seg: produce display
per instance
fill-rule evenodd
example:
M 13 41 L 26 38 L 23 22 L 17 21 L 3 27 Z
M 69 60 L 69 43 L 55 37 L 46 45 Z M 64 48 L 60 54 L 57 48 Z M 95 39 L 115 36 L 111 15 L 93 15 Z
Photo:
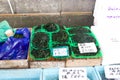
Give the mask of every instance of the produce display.
M 87 27 L 83 27 L 85 26 L 81 27 L 75 27 L 69 30 L 70 35 L 71 34 L 75 34 L 75 33 L 79 34 L 84 33 L 90 33 L 91 32 L 89 28 Z
M 47 23 L 49 24 L 42 24 L 38 26 L 34 26 L 32 30 L 31 41 L 30 46 L 31 44 L 31 49 L 30 53 L 32 58 L 34 57 L 35 60 L 42 60 L 42 58 L 44 59 L 48 59 L 48 56 L 51 57 L 63 59 L 61 58 L 67 58 L 71 57 L 76 58 L 98 58 L 102 56 L 101 53 L 101 51 L 97 40 L 94 35 L 91 31 L 89 27 L 85 26 L 72 27 L 60 26 L 57 24 L 51 23 Z M 44 50 L 49 49 L 48 52 L 44 51 Z M 58 51 L 58 50 L 62 50 L 63 51 Z M 69 48 L 67 49 L 67 46 Z M 81 48 L 82 50 L 82 51 L 80 50 Z M 65 53 L 66 55 L 66 56 L 64 55 Z M 62 48 L 65 47 L 66 47 L 66 48 Z M 66 51 L 68 50 L 69 50 L 70 51 Z M 58 52 L 53 52 L 56 51 Z M 46 52 L 46 54 L 44 53 Z M 84 45 L 85 44 L 87 45 Z M 79 45 L 81 46 L 78 46 Z M 42 54 L 43 53 L 45 54 Z M 44 57 L 41 57 L 42 56 Z
M 52 39 L 53 41 L 62 42 L 67 42 L 68 40 L 68 35 L 65 31 L 61 30 L 59 32 L 55 33 L 52 35 Z
M 60 47 L 64 46 L 62 47 L 70 46 L 67 44 L 66 46 L 67 40 L 68 42 L 68 37 L 67 32 L 66 32 L 63 30 L 61 30 L 58 24 L 48 23 L 49 24 L 44 24 L 37 26 L 33 27 L 32 31 L 31 40 L 31 50 L 30 54 L 33 59 L 38 60 L 45 60 L 52 56 L 53 54 L 52 49 L 56 48 L 62 46 Z M 56 57 L 58 58 L 69 57 L 67 56 L 63 56 L 61 57 L 60 55 Z M 59 53 L 58 51 L 57 53 Z
M 53 32 L 57 30 L 57 28 L 54 23 L 49 23 L 44 26 L 42 27 L 48 32 Z
M 89 27 L 85 26 L 86 27 L 76 27 L 72 28 L 74 27 L 70 28 L 67 28 L 68 32 L 68 33 L 70 36 L 71 42 L 70 46 L 71 46 L 72 57 L 75 58 L 98 58 L 102 56 L 101 53 L 101 51 L 97 40 L 95 36 L 91 31 Z
M 44 50 L 38 49 L 39 50 L 34 49 L 30 52 L 34 54 L 31 54 L 36 58 L 45 58 L 50 56 L 50 50 L 48 49 Z
M 81 34 L 76 34 L 72 36 L 72 40 L 75 42 L 80 43 L 93 42 L 97 43 L 96 42 L 96 41 L 94 37 L 89 35 L 90 34 L 86 34 L 85 33 Z
M 48 45 L 49 39 L 48 35 L 42 32 L 36 32 L 34 35 L 32 42 L 33 46 L 37 48 L 44 48 L 42 49 L 48 48 Z

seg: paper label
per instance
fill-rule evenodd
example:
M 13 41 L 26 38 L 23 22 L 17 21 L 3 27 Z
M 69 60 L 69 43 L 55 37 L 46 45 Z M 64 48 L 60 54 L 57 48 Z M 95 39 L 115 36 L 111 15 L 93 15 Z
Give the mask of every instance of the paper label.
M 85 68 L 60 68 L 59 71 L 59 80 L 87 80 L 87 73 Z
M 68 50 L 69 52 L 68 47 L 69 46 L 63 46 L 65 47 L 54 48 L 52 49 L 53 55 L 54 56 L 68 56 L 69 54 Z
M 92 43 L 78 43 L 78 46 L 80 53 L 96 53 L 97 51 L 97 50 L 96 46 L 94 42 L 90 42 Z
M 106 66 L 104 67 L 106 79 L 107 77 L 108 79 L 111 78 L 109 79 L 113 78 L 111 79 L 120 78 L 120 65 L 113 65 L 109 66 Z

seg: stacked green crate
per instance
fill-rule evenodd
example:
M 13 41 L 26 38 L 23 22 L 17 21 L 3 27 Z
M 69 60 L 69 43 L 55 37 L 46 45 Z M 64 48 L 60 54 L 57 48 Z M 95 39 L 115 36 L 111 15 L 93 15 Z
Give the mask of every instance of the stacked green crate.
M 73 58 L 98 58 L 102 57 L 102 56 L 99 44 L 94 34 L 93 34 L 88 26 L 81 26 L 83 27 L 78 27 L 66 28 L 68 32 L 68 33 L 70 36 L 71 43 L 70 44 L 72 55 Z M 90 47 L 91 47 L 91 45 L 96 49 L 92 50 L 92 48 L 87 48 Z M 86 46 L 86 50 L 85 48 Z
M 30 57 L 35 60 L 44 60 L 49 58 L 50 56 L 50 51 L 48 43 L 49 45 L 49 34 L 45 31 L 47 30 L 43 29 L 44 24 L 43 24 L 39 26 L 34 26 L 32 29 L 32 30 L 31 34 L 32 32 L 31 36 L 30 51 Z
M 50 58 L 52 55 L 52 57 L 61 59 L 64 58 L 62 59 L 69 57 L 69 49 L 68 40 L 68 36 L 66 32 L 64 31 L 66 30 L 60 29 L 60 28 L 58 24 L 55 24 L 51 23 L 49 24 L 43 24 L 39 26 L 34 26 L 32 30 L 31 41 L 30 45 L 31 49 L 30 53 L 30 57 L 35 60 L 44 60 Z M 59 53 L 61 54 L 61 50 L 64 50 L 68 52 L 64 52 L 68 54 L 64 55 L 63 53 L 63 55 L 59 55 Z
M 69 28 L 65 26 L 62 27 L 57 24 L 49 23 L 51 24 L 41 24 L 43 25 L 33 27 L 32 31 L 31 40 L 31 47 L 30 56 L 35 60 L 44 60 L 50 58 L 51 56 L 58 59 L 62 59 L 69 58 L 71 55 L 74 58 L 98 58 L 102 57 L 102 56 L 99 44 L 94 34 L 93 34 L 88 26 L 84 26 L 80 27 L 79 26 L 75 27 L 69 27 Z M 88 45 L 91 45 L 95 47 L 95 50 L 92 52 L 90 51 L 85 52 L 81 51 L 81 48 L 84 47 L 85 43 L 86 45 L 87 43 L 87 47 L 92 47 Z M 89 50 L 89 48 L 87 49 Z
M 64 30 L 66 29 L 60 29 L 60 31 L 56 33 L 53 33 L 52 36 L 52 48 L 53 46 L 52 53 L 53 57 L 62 59 L 70 57 L 69 56 L 70 50 L 69 41 L 69 37 L 66 31 Z M 57 53 L 53 52 L 56 48 L 57 52 L 55 52 Z M 55 54 L 56 54 L 56 55 L 55 56 Z

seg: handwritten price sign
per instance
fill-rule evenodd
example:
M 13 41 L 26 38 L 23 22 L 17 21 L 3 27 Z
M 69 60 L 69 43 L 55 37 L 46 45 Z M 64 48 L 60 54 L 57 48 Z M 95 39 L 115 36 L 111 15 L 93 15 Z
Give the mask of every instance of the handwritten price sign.
M 69 50 L 68 46 L 64 46 L 64 47 L 53 48 L 52 51 L 53 52 L 53 56 L 68 56 L 69 54 Z
M 108 79 L 111 78 L 120 78 L 120 65 L 109 65 L 111 66 L 106 66 L 104 67 L 106 79 L 107 77 Z
M 94 42 L 90 42 L 92 43 L 78 43 L 78 46 L 80 53 L 96 53 L 97 51 L 97 50 L 96 46 Z
M 87 73 L 85 68 L 60 68 L 59 71 L 59 80 L 87 80 Z

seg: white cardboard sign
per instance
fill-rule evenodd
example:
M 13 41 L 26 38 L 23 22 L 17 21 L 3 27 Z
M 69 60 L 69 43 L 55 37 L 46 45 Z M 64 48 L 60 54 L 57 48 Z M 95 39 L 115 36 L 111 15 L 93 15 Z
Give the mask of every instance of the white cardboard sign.
M 111 79 L 117 79 L 115 78 L 120 79 L 120 65 L 111 65 L 109 66 L 105 66 L 104 69 L 106 78 Z
M 85 68 L 60 68 L 59 71 L 59 80 L 87 80 L 87 73 Z
M 96 53 L 97 51 L 97 50 L 96 46 L 94 42 L 89 42 L 91 43 L 78 43 L 78 46 L 80 53 Z
M 67 51 L 69 51 L 67 46 L 63 47 L 60 47 L 51 49 L 53 50 L 53 56 L 68 56 L 69 52 Z
M 94 25 L 96 26 L 100 25 L 102 28 L 102 26 L 109 27 L 120 27 L 117 25 L 120 25 L 120 4 L 119 6 L 120 0 L 113 0 L 115 1 L 111 0 L 96 0 L 94 14 L 93 14 L 95 18 L 94 17 L 95 21 L 94 19 Z

